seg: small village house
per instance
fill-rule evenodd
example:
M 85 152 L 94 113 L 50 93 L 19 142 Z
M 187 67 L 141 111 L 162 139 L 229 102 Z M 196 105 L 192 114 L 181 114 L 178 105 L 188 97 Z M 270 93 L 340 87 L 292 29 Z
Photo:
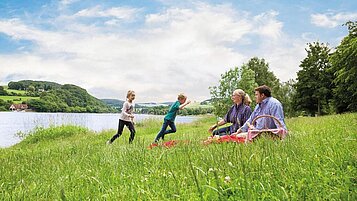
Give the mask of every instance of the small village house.
M 28 105 L 26 104 L 12 104 L 9 109 L 9 110 L 14 111 L 22 111 L 28 109 Z

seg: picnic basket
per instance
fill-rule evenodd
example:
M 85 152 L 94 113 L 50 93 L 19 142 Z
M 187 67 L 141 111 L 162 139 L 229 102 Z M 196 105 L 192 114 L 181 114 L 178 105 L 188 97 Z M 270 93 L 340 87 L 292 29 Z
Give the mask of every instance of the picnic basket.
M 257 138 L 262 135 L 271 137 L 275 139 L 277 138 L 279 139 L 283 139 L 286 137 L 287 133 L 287 132 L 284 128 L 282 122 L 279 121 L 276 117 L 269 115 L 262 115 L 255 117 L 252 121 L 251 125 L 253 125 L 255 129 L 251 129 L 249 125 L 247 136 L 245 141 L 251 141 Z M 269 118 L 273 119 L 277 126 L 277 128 L 271 129 L 270 127 L 269 129 L 267 125 L 264 125 L 264 128 L 260 129 L 256 129 L 255 126 L 256 124 L 258 119 L 262 119 L 263 118 Z

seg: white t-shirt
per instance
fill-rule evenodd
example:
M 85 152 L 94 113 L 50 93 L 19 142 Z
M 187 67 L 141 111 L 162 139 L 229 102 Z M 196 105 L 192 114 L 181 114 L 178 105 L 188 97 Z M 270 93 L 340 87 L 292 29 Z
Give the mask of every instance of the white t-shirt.
M 133 115 L 135 103 L 130 103 L 127 101 L 125 101 L 122 108 L 121 112 L 120 119 L 126 121 L 132 121 L 132 118 L 131 120 L 130 115 Z

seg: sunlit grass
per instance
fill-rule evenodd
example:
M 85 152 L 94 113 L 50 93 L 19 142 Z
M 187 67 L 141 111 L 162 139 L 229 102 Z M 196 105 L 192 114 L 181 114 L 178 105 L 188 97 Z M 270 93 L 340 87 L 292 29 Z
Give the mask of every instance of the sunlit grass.
M 4 88 L 4 90 L 5 88 L 8 93 L 14 93 L 23 95 L 27 92 L 24 90 L 20 90 L 8 89 L 8 87 Z
M 25 102 L 23 101 L 27 101 L 31 99 L 39 99 L 39 97 L 35 97 L 23 96 L 0 96 L 0 99 L 2 99 L 6 101 L 9 100 L 17 104 L 20 103 Z
M 128 144 L 129 133 L 126 128 L 122 136 L 110 146 L 104 144 L 116 131 L 110 130 L 97 133 L 78 127 L 66 126 L 44 129 L 40 129 L 18 145 L 0 150 L 0 199 L 5 200 L 57 200 L 61 199 L 78 200 L 244 200 L 356 200 L 356 162 L 357 114 L 346 114 L 313 118 L 297 118 L 286 120 L 291 135 L 284 141 L 277 141 L 262 139 L 250 144 L 215 144 L 204 146 L 201 141 L 208 137 L 207 128 L 215 122 L 215 117 L 207 117 L 191 124 L 177 124 L 177 133 L 166 136 L 164 140 L 190 140 L 189 144 L 180 144 L 170 149 L 158 147 L 151 150 L 147 149 L 161 127 L 162 121 L 149 120 L 135 124 L 137 133 L 133 144 Z

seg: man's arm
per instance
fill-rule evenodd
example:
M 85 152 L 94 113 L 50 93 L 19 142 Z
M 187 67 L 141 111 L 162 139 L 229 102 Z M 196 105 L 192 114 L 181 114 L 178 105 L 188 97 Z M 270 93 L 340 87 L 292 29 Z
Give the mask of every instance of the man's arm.
M 287 130 L 284 120 L 284 114 L 282 106 L 280 103 L 278 103 L 274 105 L 271 109 L 271 115 L 275 117 L 281 122 L 284 129 Z M 275 121 L 274 122 L 277 128 L 279 128 L 279 124 Z

